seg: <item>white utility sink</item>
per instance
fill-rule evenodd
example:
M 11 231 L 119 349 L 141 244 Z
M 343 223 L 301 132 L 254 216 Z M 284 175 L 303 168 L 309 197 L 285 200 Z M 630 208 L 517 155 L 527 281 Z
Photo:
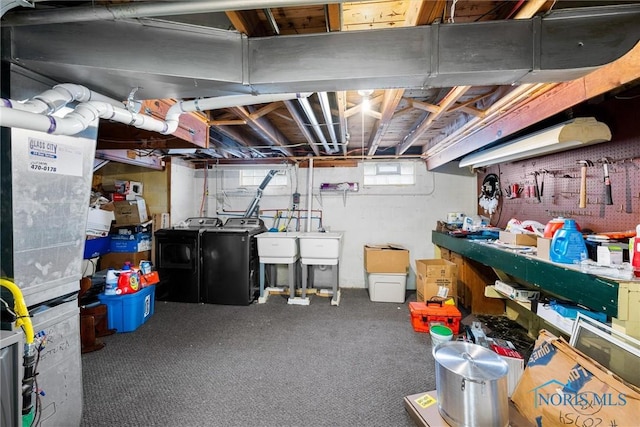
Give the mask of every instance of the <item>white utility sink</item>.
M 258 253 L 261 263 L 268 264 L 290 264 L 295 262 L 298 258 L 299 254 L 297 237 L 301 233 L 293 232 L 265 232 L 260 234 L 256 235 L 258 246 Z
M 314 265 L 337 265 L 340 256 L 341 246 L 341 241 L 343 234 L 340 232 L 307 232 L 298 234 L 298 238 L 300 247 L 300 256 L 303 264 Z

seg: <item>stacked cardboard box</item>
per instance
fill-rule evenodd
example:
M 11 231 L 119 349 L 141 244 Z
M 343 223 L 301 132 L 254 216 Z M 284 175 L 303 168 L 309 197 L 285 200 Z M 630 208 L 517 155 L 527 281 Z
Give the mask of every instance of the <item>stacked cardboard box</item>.
M 415 261 L 416 269 L 416 279 L 417 301 L 424 302 L 435 296 L 448 297 L 456 297 L 457 288 L 457 264 L 443 259 L 420 259 Z
M 364 246 L 364 265 L 367 276 L 368 289 L 371 301 L 380 302 L 387 302 L 404 303 L 406 294 L 406 280 L 409 264 L 409 250 L 399 245 L 393 244 L 373 245 L 369 244 Z

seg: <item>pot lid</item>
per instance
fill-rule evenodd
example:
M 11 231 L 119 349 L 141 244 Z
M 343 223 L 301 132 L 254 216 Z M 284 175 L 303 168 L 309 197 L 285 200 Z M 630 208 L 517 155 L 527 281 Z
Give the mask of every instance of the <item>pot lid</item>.
M 495 380 L 507 375 L 508 369 L 507 362 L 494 352 L 484 347 L 475 344 L 457 341 L 452 341 L 441 344 L 435 349 L 434 356 L 437 362 L 446 369 L 467 379 L 478 380 Z

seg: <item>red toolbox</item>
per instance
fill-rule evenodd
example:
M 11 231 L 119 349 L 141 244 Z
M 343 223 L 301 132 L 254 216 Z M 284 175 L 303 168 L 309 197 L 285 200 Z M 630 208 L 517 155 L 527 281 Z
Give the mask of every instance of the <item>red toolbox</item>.
M 461 313 L 455 305 L 446 304 L 441 301 L 429 301 L 425 302 L 410 302 L 409 307 L 413 329 L 417 332 L 429 332 L 429 323 L 439 323 L 451 328 L 454 334 L 458 334 L 460 330 L 460 324 L 462 317 Z

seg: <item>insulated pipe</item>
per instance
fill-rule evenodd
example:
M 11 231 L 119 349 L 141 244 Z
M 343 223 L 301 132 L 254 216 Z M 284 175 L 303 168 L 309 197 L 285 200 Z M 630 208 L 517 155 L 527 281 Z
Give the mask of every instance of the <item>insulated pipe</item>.
M 201 1 L 181 1 L 167 2 L 131 3 L 112 5 L 52 9 L 20 12 L 15 12 L 9 15 L 3 25 L 9 26 L 50 24 L 104 20 L 130 19 L 135 18 L 220 12 L 308 5 L 317 5 L 319 0 L 203 0 Z M 323 4 L 343 3 L 348 0 L 323 0 Z
M 333 150 L 329 146 L 327 141 L 322 131 L 311 106 L 306 98 L 300 98 L 299 102 L 305 112 L 316 135 L 324 147 L 327 154 L 332 154 Z
M 327 127 L 333 146 L 333 152 L 338 152 L 339 150 L 337 139 L 335 131 L 328 97 L 327 92 L 318 92 L 318 96 Z
M 309 160 L 308 174 L 307 197 L 307 213 L 306 232 L 311 232 L 312 212 L 312 202 L 313 196 L 312 192 L 313 186 L 313 157 L 310 157 Z

